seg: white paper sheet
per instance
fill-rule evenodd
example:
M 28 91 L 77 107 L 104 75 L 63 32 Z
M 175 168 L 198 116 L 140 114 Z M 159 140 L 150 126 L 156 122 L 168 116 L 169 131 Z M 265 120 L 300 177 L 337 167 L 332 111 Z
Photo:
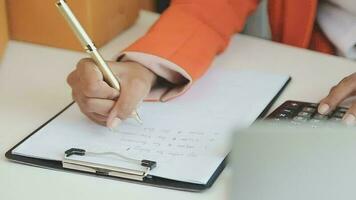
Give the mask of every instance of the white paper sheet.
M 249 126 L 260 114 L 279 91 L 288 79 L 288 76 L 272 74 L 248 70 L 232 70 L 213 68 L 184 95 L 167 103 L 143 103 L 139 112 L 145 124 L 140 125 L 133 121 L 124 122 L 118 129 L 113 132 L 104 127 L 99 126 L 90 121 L 79 111 L 78 106 L 74 105 L 41 130 L 27 140 L 14 150 L 15 154 L 52 160 L 62 160 L 64 151 L 71 148 L 82 148 L 92 152 L 115 152 L 138 159 L 147 159 L 157 161 L 157 167 L 150 174 L 156 176 L 182 181 L 204 184 L 208 181 L 230 150 L 229 141 L 232 131 L 238 128 Z

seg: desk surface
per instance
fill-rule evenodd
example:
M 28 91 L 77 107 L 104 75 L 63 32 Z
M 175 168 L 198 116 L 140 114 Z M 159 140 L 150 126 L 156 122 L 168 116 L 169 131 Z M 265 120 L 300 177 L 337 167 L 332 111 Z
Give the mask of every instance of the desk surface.
M 231 173 L 227 167 L 212 188 L 202 193 L 192 193 L 169 190 L 81 175 L 30 167 L 9 162 L 4 157 L 5 152 L 65 106 L 71 102 L 70 90 L 65 81 L 67 74 L 73 70 L 77 61 L 86 55 L 82 53 L 11 41 L 0 65 L 0 189 L 0 199 L 78 199 L 115 199 L 122 198 L 126 200 L 135 199 L 155 200 L 168 198 L 172 200 L 177 199 L 225 199 Z M 356 71 L 356 63 L 345 59 L 287 46 L 242 35 L 238 35 L 233 38 L 228 51 L 220 56 L 214 63 L 218 65 L 222 63 L 232 68 L 250 68 L 292 75 L 293 80 L 275 104 L 273 108 L 289 99 L 311 101 L 317 102 L 327 93 L 330 87 L 334 85 L 345 76 Z M 158 17 L 154 14 L 142 11 L 141 16 L 135 26 L 128 30 L 101 49 L 103 54 L 107 58 L 114 58 L 120 50 L 124 48 L 141 36 Z

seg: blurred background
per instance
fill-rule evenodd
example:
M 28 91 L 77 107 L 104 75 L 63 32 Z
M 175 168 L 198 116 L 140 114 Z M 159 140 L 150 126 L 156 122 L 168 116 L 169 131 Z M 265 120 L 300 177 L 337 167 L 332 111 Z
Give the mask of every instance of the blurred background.
M 8 39 L 27 42 L 60 48 L 81 51 L 82 49 L 74 35 L 56 9 L 54 4 L 58 0 L 0 0 L 0 58 L 4 54 Z M 103 0 L 67 0 L 73 11 L 96 44 L 100 48 L 114 38 L 120 33 L 134 24 L 141 9 L 157 13 L 163 13 L 169 6 L 171 0 L 106 0 L 104 5 Z M 266 4 L 267 0 L 262 0 L 259 9 L 249 18 L 243 33 L 263 38 L 269 38 L 267 13 Z

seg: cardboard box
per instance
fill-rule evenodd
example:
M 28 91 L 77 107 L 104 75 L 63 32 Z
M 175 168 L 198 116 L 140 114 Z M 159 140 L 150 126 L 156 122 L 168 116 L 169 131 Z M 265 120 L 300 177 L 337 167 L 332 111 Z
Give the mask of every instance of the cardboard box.
M 5 0 L 0 0 L 0 60 L 5 50 L 7 44 L 8 38 L 8 31 L 7 22 L 6 13 L 5 4 Z
M 83 51 L 82 48 L 64 19 L 58 11 L 55 5 L 56 0 L 7 0 L 7 6 L 9 22 L 9 29 L 11 39 L 36 43 L 56 47 Z M 98 48 L 102 46 L 120 33 L 134 23 L 138 16 L 140 8 L 140 0 L 67 0 L 69 5 L 92 39 Z

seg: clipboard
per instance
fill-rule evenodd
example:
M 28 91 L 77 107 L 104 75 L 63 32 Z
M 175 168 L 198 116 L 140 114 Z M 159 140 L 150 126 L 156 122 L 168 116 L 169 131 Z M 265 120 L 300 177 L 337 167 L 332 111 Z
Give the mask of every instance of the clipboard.
M 133 183 L 137 183 L 152 186 L 163 188 L 179 190 L 184 191 L 197 192 L 202 191 L 211 187 L 223 170 L 227 163 L 228 155 L 216 170 L 209 180 L 206 185 L 178 181 L 167 179 L 159 177 L 152 177 L 154 176 L 144 178 L 142 181 L 127 178 L 110 176 L 104 174 L 98 173 L 93 173 L 85 171 L 66 168 L 63 167 L 63 163 L 60 161 L 47 160 L 13 154 L 12 151 L 52 121 L 64 112 L 75 103 L 73 102 L 70 104 L 49 120 L 41 126 L 34 131 L 20 142 L 12 148 L 6 152 L 5 157 L 11 161 L 18 163 L 36 167 L 55 170 L 72 172 L 77 173 L 105 178 L 124 181 Z M 272 106 L 272 101 L 270 106 L 268 107 Z M 262 112 L 266 114 L 266 111 Z M 266 108 L 267 112 L 269 110 Z
M 178 181 L 167 179 L 159 177 L 146 177 L 141 181 L 128 178 L 109 176 L 105 174 L 97 173 L 93 173 L 81 170 L 71 169 L 63 167 L 63 161 L 58 161 L 48 160 L 30 157 L 13 154 L 12 151 L 51 122 L 64 112 L 70 107 L 74 104 L 74 101 L 57 114 L 38 128 L 25 138 L 5 153 L 5 157 L 11 161 L 18 163 L 41 168 L 63 171 L 71 172 L 94 176 L 116 180 L 119 180 L 133 183 L 137 183 L 152 186 L 163 188 L 179 190 L 184 191 L 197 192 L 202 191 L 211 187 L 223 170 L 227 163 L 228 155 L 216 170 L 209 180 L 206 185 Z M 272 105 L 272 101 L 270 106 Z
M 73 169 L 63 167 L 63 161 L 56 161 L 24 156 L 13 154 L 13 150 L 15 149 L 23 143 L 28 139 L 46 126 L 71 107 L 75 103 L 73 102 L 70 104 L 49 120 L 38 128 L 8 151 L 7 151 L 5 155 L 7 159 L 11 161 L 27 165 L 49 169 L 72 172 L 106 178 L 141 184 L 163 188 L 171 189 L 194 192 L 200 192 L 205 190 L 211 187 L 219 176 L 225 167 L 228 161 L 228 154 L 225 158 L 216 169 L 206 184 L 201 184 L 179 181 L 153 176 L 144 176 L 141 181 L 133 178 L 112 176 L 105 173 L 99 171 L 91 172 L 83 170 Z M 291 79 L 290 77 L 284 84 L 278 92 L 260 114 L 258 118 L 259 119 L 263 118 L 267 113 L 270 108 L 276 100 L 284 90 L 290 81 Z

